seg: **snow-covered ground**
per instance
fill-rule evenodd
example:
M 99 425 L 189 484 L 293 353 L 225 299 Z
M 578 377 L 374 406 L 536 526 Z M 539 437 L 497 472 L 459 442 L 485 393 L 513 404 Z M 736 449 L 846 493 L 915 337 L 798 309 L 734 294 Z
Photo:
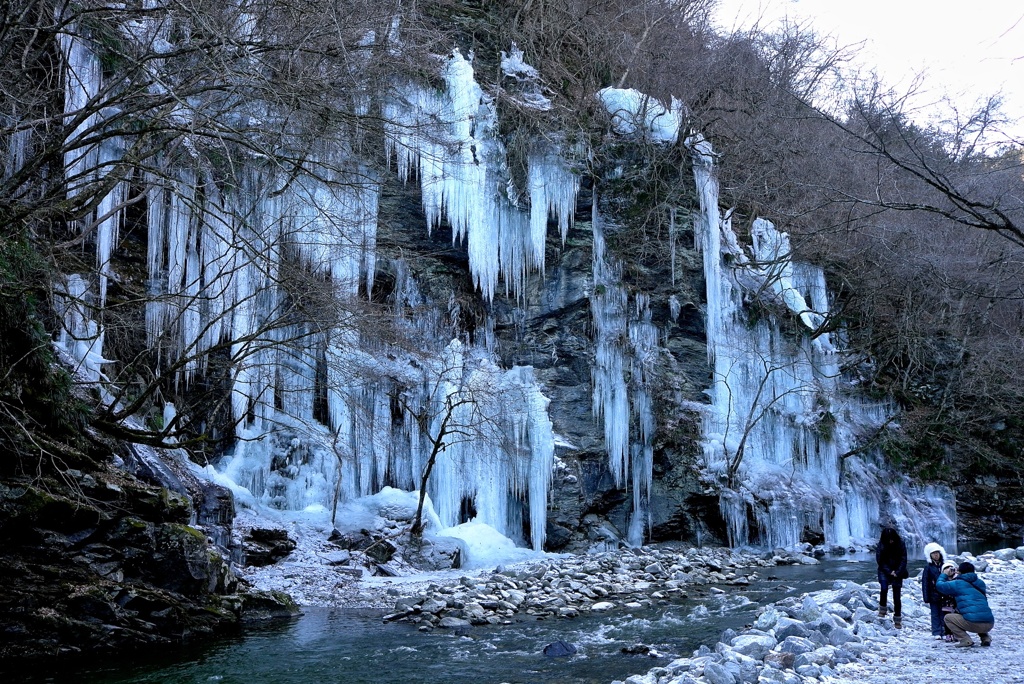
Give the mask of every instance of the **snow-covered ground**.
M 238 575 L 256 589 L 284 591 L 304 606 L 369 608 L 387 610 L 393 607 L 395 593 L 405 595 L 420 592 L 430 585 L 456 585 L 462 577 L 474 577 L 504 565 L 559 556 L 519 547 L 489 526 L 481 523 L 467 523 L 443 529 L 430 501 L 426 501 L 424 516 L 426 523 L 425 539 L 445 540 L 458 545 L 462 553 L 463 568 L 456 570 L 423 572 L 396 558 L 387 565 L 401 576 L 389 577 L 374 575 L 372 564 L 362 552 L 343 550 L 328 539 L 333 530 L 343 532 L 370 531 L 382 538 L 404 536 L 417 505 L 416 494 L 386 487 L 380 493 L 343 504 L 333 525 L 329 511 L 314 506 L 304 511 L 277 511 L 251 505 L 239 512 L 235 520 L 235 534 L 242 539 L 252 527 L 270 527 L 284 530 L 297 546 L 285 559 L 272 565 L 237 569 Z
M 905 584 L 903 600 L 905 619 L 903 631 L 886 643 L 879 643 L 860 660 L 837 668 L 838 676 L 821 680 L 833 684 L 845 683 L 870 684 L 1000 684 L 1024 682 L 1024 562 L 991 562 L 988 572 L 978 574 L 987 583 L 989 602 L 996 618 L 991 647 L 956 648 L 953 644 L 934 640 L 930 635 L 929 613 L 921 601 L 920 586 L 911 579 Z

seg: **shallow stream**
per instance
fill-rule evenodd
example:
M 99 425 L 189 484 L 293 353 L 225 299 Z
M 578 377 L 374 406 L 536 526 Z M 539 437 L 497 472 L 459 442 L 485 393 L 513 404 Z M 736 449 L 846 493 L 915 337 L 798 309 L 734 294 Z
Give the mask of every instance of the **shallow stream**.
M 126 684 L 130 682 L 252 684 L 308 684 L 331 682 L 350 684 L 535 684 L 608 684 L 690 653 L 702 644 L 714 644 L 723 629 L 751 624 L 760 606 L 787 597 L 830 587 L 837 578 L 865 582 L 873 580 L 876 566 L 865 557 L 861 563 L 837 558 L 815 566 L 784 566 L 756 569 L 760 577 L 747 586 L 721 586 L 723 594 L 706 587 L 692 587 L 689 599 L 639 610 L 616 609 L 608 612 L 584 614 L 575 619 L 525 619 L 512 625 L 472 628 L 464 636 L 441 630 L 423 634 L 408 624 L 384 624 L 376 613 L 310 608 L 300 618 L 186 650 L 176 650 L 165 658 L 80 666 L 72 672 L 39 672 L 22 681 L 94 684 Z M 573 657 L 544 657 L 544 646 L 562 639 L 579 649 Z M 622 654 L 622 649 L 640 643 L 655 649 L 661 657 Z M 919 591 L 912 579 L 904 591 Z

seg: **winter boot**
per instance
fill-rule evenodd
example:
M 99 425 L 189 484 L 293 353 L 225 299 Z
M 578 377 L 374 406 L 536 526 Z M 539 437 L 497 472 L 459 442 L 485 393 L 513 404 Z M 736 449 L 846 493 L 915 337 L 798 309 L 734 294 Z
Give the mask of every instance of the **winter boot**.
M 973 642 L 969 637 L 961 638 L 955 647 L 968 648 L 975 646 Z
M 894 626 L 897 630 L 902 628 L 902 615 L 897 614 L 893 616 Z
M 985 647 L 989 647 L 991 644 L 991 638 L 989 634 L 985 633 L 985 634 L 979 634 L 981 646 Z
M 881 605 L 878 611 L 878 617 L 882 618 L 886 617 L 887 613 L 887 608 L 885 604 Z

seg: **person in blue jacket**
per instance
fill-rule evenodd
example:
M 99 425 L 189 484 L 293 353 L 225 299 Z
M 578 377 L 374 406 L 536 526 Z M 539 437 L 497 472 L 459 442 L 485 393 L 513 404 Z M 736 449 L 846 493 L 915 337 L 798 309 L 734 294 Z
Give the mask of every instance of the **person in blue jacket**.
M 939 577 L 936 584 L 937 591 L 955 599 L 958 612 L 946 614 L 945 625 L 958 640 L 957 647 L 972 647 L 974 643 L 967 633 L 973 632 L 978 634 L 982 646 L 986 647 L 991 645 L 990 632 L 994 626 L 994 617 L 987 600 L 987 588 L 984 582 L 977 576 L 974 565 L 969 562 L 962 562 L 957 570 L 948 567 Z
M 934 638 L 941 640 L 944 636 L 943 602 L 950 599 L 936 590 L 936 583 L 942 572 L 942 567 L 945 563 L 946 552 L 940 544 L 933 542 L 927 544 L 924 548 L 924 554 L 929 563 L 924 568 L 921 578 L 923 602 L 929 605 L 931 613 L 931 633 Z
M 902 628 L 901 594 L 902 582 L 908 577 L 907 564 L 907 554 L 906 545 L 895 528 L 891 526 L 886 526 L 882 530 L 879 542 L 876 548 L 876 559 L 878 570 L 878 579 L 880 583 L 880 598 L 879 617 L 885 617 L 887 613 L 887 603 L 888 587 L 892 587 L 894 613 L 893 618 L 895 628 Z

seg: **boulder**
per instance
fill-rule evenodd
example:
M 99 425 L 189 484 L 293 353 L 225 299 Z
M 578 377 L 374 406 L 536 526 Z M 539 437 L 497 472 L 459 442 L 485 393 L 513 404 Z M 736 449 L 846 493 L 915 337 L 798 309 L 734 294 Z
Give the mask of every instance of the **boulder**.
M 406 561 L 416 569 L 430 571 L 456 569 L 461 568 L 462 559 L 465 558 L 464 541 L 451 537 L 438 537 L 428 539 L 424 538 L 418 542 L 406 544 L 401 553 Z
M 273 564 L 289 555 L 296 547 L 296 542 L 289 538 L 285 530 L 277 528 L 251 528 L 243 541 L 243 549 L 246 566 L 261 567 Z
M 810 634 L 810 629 L 801 621 L 790 618 L 784 617 L 778 620 L 775 627 L 775 638 L 781 641 L 793 636 L 806 638 Z
M 548 657 L 565 657 L 573 655 L 577 653 L 577 648 L 573 645 L 567 642 L 559 640 L 545 646 L 543 650 L 543 654 Z
M 1005 561 L 1009 561 L 1017 559 L 1017 554 L 1016 549 L 1012 548 L 1005 548 L 998 550 L 994 551 L 993 554 L 998 560 Z
M 777 643 L 776 639 L 770 636 L 763 636 L 746 634 L 735 637 L 731 642 L 730 645 L 735 652 L 740 653 L 751 658 L 760 659 L 764 657 Z
M 780 645 L 780 652 L 786 654 L 790 654 L 794 656 L 813 651 L 816 647 L 815 643 L 806 638 L 797 636 L 788 636 Z M 788 666 L 791 667 L 792 663 Z
M 299 614 L 299 608 L 288 595 L 278 591 L 257 591 L 239 595 L 240 604 L 238 608 L 239 618 L 245 623 L 250 623 L 282 618 L 293 617 Z
M 768 606 L 758 616 L 755 621 L 753 626 L 757 629 L 762 630 L 768 630 L 773 628 L 784 615 L 773 606 Z

